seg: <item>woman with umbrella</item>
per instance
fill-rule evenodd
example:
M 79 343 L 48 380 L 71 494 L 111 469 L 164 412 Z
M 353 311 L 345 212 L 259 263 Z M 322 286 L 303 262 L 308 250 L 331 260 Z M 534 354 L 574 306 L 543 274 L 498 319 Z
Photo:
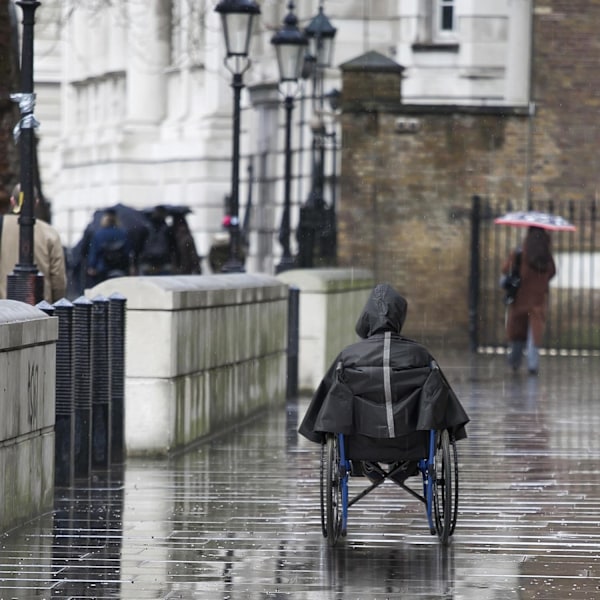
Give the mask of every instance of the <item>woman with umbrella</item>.
M 537 226 L 529 226 L 522 247 L 512 251 L 502 266 L 502 274 L 509 275 L 516 264 L 520 278 L 520 286 L 514 302 L 508 306 L 506 325 L 506 332 L 509 345 L 508 363 L 515 372 L 519 369 L 525 348 L 527 344 L 527 367 L 530 374 L 537 375 L 539 368 L 539 348 L 542 343 L 545 328 L 550 279 L 557 273 L 551 250 L 551 237 L 544 228 Z

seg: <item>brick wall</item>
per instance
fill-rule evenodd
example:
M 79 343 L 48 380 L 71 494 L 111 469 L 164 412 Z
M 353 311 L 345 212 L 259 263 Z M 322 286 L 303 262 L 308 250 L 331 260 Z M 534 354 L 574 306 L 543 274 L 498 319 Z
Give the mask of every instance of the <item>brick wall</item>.
M 405 333 L 421 339 L 467 344 L 467 287 L 469 267 L 470 207 L 472 194 L 518 197 L 523 195 L 526 138 L 523 117 L 472 113 L 412 113 L 409 118 L 418 119 L 419 129 L 415 134 L 395 133 L 395 123 L 400 114 L 370 113 L 345 114 L 343 122 L 344 150 L 339 221 L 339 254 L 341 264 L 372 268 L 378 281 L 390 281 L 409 299 L 409 314 Z
M 401 69 L 394 71 L 385 57 L 374 58 L 373 52 L 343 65 L 342 166 L 338 217 L 340 266 L 352 265 L 372 268 L 377 281 L 388 281 L 399 288 L 410 300 L 406 334 L 428 341 L 453 346 L 466 344 L 468 315 L 467 300 L 470 231 L 469 220 L 471 197 L 476 194 L 494 201 L 511 201 L 516 208 L 526 208 L 529 201 L 597 198 L 600 186 L 600 0 L 534 0 L 531 82 L 533 109 L 530 115 L 527 108 L 474 107 L 405 105 L 401 101 Z M 397 119 L 409 119 L 418 126 L 412 133 L 403 131 Z M 396 96 L 381 92 L 387 86 Z
M 471 196 L 475 194 L 523 199 L 526 185 L 527 117 L 524 111 L 471 108 L 392 105 L 388 102 L 377 105 L 369 96 L 362 105 L 356 97 L 357 83 L 350 80 L 362 76 L 360 71 L 344 72 L 344 90 L 349 84 L 354 91 L 353 101 L 348 103 L 345 97 L 342 121 L 343 147 L 339 217 L 339 257 L 341 266 L 353 265 L 372 269 L 377 281 L 388 281 L 398 288 L 410 301 L 405 333 L 429 344 L 466 347 L 468 339 L 468 287 Z M 399 93 L 399 79 L 390 73 L 388 85 L 396 85 Z M 402 125 L 408 123 L 417 128 L 408 133 Z
M 540 199 L 563 198 L 592 198 L 597 196 L 600 180 L 600 160 L 598 150 L 600 146 L 600 37 L 598 33 L 600 22 L 600 0 L 537 0 L 535 4 L 532 82 L 532 98 L 536 106 L 533 133 L 532 195 Z

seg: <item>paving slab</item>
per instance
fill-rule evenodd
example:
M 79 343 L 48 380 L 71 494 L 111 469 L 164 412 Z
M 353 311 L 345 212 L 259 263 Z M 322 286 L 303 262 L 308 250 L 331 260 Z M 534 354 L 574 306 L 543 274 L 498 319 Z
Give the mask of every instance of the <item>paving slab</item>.
M 388 482 L 349 509 L 348 535 L 331 549 L 321 534 L 319 491 L 319 447 L 297 436 L 296 429 L 309 401 L 304 397 L 180 455 L 164 460 L 130 460 L 71 488 L 57 490 L 54 511 L 0 536 L 0 600 L 79 599 L 158 599 L 255 600 L 262 599 L 337 600 L 438 599 L 469 600 L 600 599 L 600 357 L 544 357 L 539 377 L 507 371 L 503 357 L 450 354 L 437 358 L 470 415 L 467 439 L 459 442 L 460 500 L 457 528 L 449 546 L 443 548 L 429 530 L 423 505 Z M 365 480 L 351 477 L 351 490 L 359 490 Z

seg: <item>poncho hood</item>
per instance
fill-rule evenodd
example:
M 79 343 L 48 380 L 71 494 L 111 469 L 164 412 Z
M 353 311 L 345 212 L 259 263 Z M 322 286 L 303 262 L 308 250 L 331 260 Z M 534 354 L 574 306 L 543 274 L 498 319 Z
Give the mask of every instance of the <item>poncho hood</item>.
M 365 339 L 377 333 L 388 331 L 400 334 L 402 328 L 406 318 L 407 310 L 407 301 L 390 284 L 384 283 L 376 286 L 373 290 L 362 312 L 359 317 L 355 327 L 355 331 L 361 338 Z

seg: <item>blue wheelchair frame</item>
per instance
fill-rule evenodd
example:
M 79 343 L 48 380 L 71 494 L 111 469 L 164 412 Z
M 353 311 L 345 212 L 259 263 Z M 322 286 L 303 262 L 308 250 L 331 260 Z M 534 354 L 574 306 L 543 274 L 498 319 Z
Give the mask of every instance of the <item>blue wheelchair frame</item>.
M 430 430 L 429 435 L 429 442 L 428 457 L 418 460 L 418 470 L 422 474 L 423 490 L 423 495 L 419 494 L 409 487 L 401 483 L 395 483 L 411 495 L 425 504 L 428 522 L 431 534 L 435 534 L 436 530 L 433 513 L 433 476 L 430 466 L 434 464 L 436 435 L 436 430 Z M 341 534 L 345 535 L 347 530 L 348 508 L 364 497 L 374 489 L 379 486 L 381 482 L 374 483 L 350 500 L 349 497 L 348 482 L 351 470 L 350 462 L 346 457 L 344 434 L 338 434 L 338 445 L 340 454 L 342 511 L 342 521 Z
M 348 439 L 342 434 L 327 434 L 322 446 L 321 465 L 321 515 L 323 536 L 327 538 L 331 546 L 335 545 L 339 535 L 346 536 L 348 517 L 348 509 L 388 479 L 425 505 L 430 533 L 438 536 L 442 544 L 446 544 L 453 533 L 456 524 L 458 501 L 458 468 L 456 448 L 454 437 L 449 430 L 431 430 L 426 433 L 427 457 L 416 460 L 398 460 L 393 463 L 381 458 L 381 463 L 392 464 L 391 468 L 387 471 L 375 460 L 368 460 L 370 470 L 378 475 L 374 480 L 369 477 L 372 484 L 350 499 L 348 482 L 351 475 L 363 475 L 364 459 L 351 459 L 347 456 L 346 443 Z M 422 475 L 423 493 L 421 494 L 405 484 L 405 479 L 418 474 Z M 416 470 L 412 473 L 407 463 L 416 464 Z

